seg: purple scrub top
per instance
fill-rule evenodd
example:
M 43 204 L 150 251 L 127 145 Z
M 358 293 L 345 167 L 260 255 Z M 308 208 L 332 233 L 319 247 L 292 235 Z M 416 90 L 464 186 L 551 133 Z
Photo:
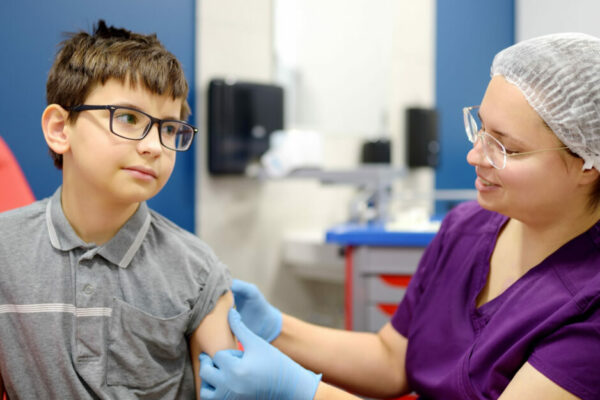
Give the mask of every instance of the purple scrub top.
M 496 298 L 476 309 L 476 299 L 486 282 L 490 259 L 499 231 L 508 219 L 502 215 L 482 209 L 475 201 L 458 205 L 447 215 L 438 233 L 426 251 L 403 299 L 391 321 L 395 329 L 408 339 L 406 370 L 410 385 L 424 399 L 495 399 L 501 394 L 514 375 L 525 362 L 568 391 L 583 399 L 600 399 L 600 222 L 596 223 L 591 229 L 570 241 L 533 268 Z

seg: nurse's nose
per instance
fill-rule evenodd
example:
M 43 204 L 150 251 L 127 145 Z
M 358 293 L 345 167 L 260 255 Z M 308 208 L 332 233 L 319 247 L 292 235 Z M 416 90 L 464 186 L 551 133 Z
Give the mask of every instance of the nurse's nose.
M 483 146 L 483 142 L 478 135 L 472 147 L 468 152 L 466 158 L 468 163 L 473 166 L 490 166 L 489 162 L 487 162 L 484 151 Z

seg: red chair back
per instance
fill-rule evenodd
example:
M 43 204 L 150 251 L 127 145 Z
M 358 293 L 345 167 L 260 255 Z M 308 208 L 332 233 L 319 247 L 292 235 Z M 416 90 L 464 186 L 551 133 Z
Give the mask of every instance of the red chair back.
M 0 212 L 19 207 L 32 203 L 35 199 L 31 189 L 15 157 L 2 138 L 0 136 Z

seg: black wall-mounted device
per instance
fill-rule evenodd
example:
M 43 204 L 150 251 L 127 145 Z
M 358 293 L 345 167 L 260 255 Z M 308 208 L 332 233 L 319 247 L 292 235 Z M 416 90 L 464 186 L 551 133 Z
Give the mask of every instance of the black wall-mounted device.
M 275 85 L 249 82 L 231 81 L 220 79 L 214 79 L 209 82 L 208 105 L 208 153 L 209 173 L 214 174 L 243 174 L 248 164 L 257 159 L 268 150 L 270 134 L 274 131 L 284 129 L 284 96 L 282 87 Z
M 382 139 L 370 140 L 363 143 L 361 153 L 361 163 L 366 164 L 391 164 L 391 144 L 389 139 L 385 138 L 380 138 Z
M 438 164 L 440 146 L 438 138 L 438 118 L 437 111 L 432 108 L 408 108 L 406 111 L 406 160 L 408 167 L 412 168 L 419 167 L 436 167 Z

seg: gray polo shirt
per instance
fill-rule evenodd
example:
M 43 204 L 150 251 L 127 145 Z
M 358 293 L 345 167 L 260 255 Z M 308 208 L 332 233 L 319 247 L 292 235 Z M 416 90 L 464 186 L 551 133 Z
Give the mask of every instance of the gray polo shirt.
M 199 238 L 181 229 L 143 204 L 110 241 L 101 246 L 85 243 L 76 235 L 62 211 L 59 188 L 53 196 L 23 208 L 0 214 L 0 370 L 5 388 L 11 398 L 38 399 L 191 399 L 195 397 L 193 375 L 187 339 L 230 286 L 231 280 L 228 270 Z

